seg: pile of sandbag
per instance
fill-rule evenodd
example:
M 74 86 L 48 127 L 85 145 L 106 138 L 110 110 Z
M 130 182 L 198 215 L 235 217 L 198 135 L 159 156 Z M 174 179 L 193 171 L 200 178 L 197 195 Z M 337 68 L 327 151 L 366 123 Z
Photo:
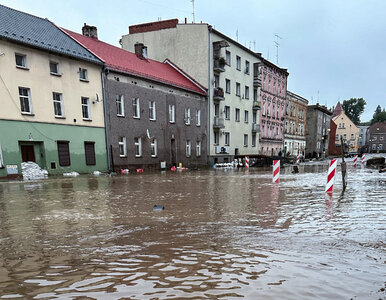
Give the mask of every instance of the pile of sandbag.
M 30 162 L 22 162 L 21 165 L 22 173 L 24 181 L 25 180 L 29 180 L 42 179 L 47 178 L 48 174 L 47 170 L 41 169 L 38 164 L 28 161 Z

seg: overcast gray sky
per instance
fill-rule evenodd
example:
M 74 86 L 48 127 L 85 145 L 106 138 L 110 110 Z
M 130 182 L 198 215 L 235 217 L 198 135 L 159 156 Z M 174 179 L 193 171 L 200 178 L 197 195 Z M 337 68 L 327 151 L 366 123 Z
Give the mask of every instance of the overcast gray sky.
M 345 99 L 362 97 L 368 102 L 360 121 L 370 120 L 377 105 L 386 106 L 386 1 L 378 0 L 250 0 L 243 1 L 227 0 L 219 1 L 195 0 L 195 20 L 210 23 L 218 30 L 235 39 L 238 31 L 238 41 L 276 63 L 275 33 L 279 35 L 279 66 L 289 70 L 288 89 L 308 99 L 314 105 L 317 101 L 330 107 Z M 182 22 L 186 16 L 192 22 L 192 0 L 113 0 L 109 1 L 93 0 L 69 0 L 63 1 L 41 0 L 0 0 L 1 4 L 48 19 L 63 27 L 80 33 L 83 22 L 97 26 L 99 39 L 118 46 L 118 42 L 123 34 L 127 34 L 129 25 L 154 21 L 161 19 L 177 18 Z

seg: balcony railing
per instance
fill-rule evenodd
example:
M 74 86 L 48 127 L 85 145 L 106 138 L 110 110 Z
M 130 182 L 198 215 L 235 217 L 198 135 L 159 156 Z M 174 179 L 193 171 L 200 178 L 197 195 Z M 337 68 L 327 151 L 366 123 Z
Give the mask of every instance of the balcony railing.
M 219 88 L 215 88 L 214 91 L 213 100 L 221 101 L 225 99 L 224 96 L 224 90 L 222 88 L 218 87 Z
M 226 63 L 224 58 L 222 57 L 218 58 L 215 58 L 214 60 L 214 64 L 213 68 L 215 72 L 224 72 L 225 70 L 225 65 Z
M 263 86 L 261 84 L 261 80 L 260 76 L 254 76 L 253 84 L 255 87 L 259 87 Z
M 224 118 L 223 118 L 216 116 L 214 118 L 213 128 L 216 129 L 224 128 L 225 127 L 224 122 Z
M 252 123 L 252 132 L 255 133 L 259 133 L 260 131 L 260 124 L 254 123 Z
M 254 101 L 253 104 L 253 110 L 260 110 L 261 109 L 260 102 L 258 101 Z

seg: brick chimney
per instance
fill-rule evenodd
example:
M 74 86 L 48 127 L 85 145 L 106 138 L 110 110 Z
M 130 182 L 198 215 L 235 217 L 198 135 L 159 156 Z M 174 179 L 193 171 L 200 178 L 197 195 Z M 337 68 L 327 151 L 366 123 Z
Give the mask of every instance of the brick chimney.
M 91 37 L 97 39 L 98 39 L 97 32 L 97 27 L 95 26 L 91 26 L 84 23 L 84 26 L 82 28 L 82 34 L 85 36 Z
M 135 54 L 140 57 L 144 57 L 145 59 L 149 58 L 147 56 L 147 47 L 142 43 L 137 43 L 134 45 L 135 49 Z

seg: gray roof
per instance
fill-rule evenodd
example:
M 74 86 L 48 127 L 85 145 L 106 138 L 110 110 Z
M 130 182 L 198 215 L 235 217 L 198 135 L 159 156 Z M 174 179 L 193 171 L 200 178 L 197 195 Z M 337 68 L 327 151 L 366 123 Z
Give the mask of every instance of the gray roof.
M 66 34 L 60 30 L 57 26 L 47 19 L 40 18 L 2 5 L 0 5 L 0 39 L 5 39 L 37 48 L 48 51 L 84 60 L 95 63 L 102 64 L 102 62 L 94 55 L 71 38 Z

